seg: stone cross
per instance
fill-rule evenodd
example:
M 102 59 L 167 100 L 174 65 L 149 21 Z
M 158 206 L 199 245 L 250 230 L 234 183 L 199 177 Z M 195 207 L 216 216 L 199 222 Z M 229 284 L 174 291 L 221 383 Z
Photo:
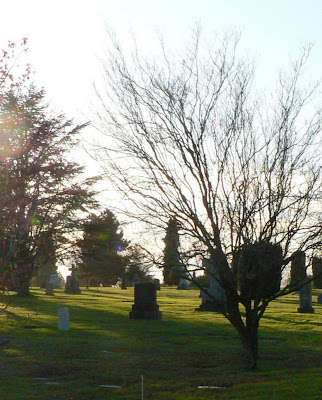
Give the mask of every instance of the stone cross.
M 77 268 L 75 264 L 72 264 L 72 266 L 73 267 L 69 268 L 69 271 L 71 271 L 71 276 L 76 277 L 76 274 Z

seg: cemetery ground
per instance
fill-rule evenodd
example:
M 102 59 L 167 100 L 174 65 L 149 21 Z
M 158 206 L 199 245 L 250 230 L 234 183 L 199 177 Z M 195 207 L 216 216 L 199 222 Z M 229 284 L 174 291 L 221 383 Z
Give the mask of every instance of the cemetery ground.
M 298 314 L 298 294 L 292 294 L 271 303 L 261 322 L 259 368 L 255 371 L 247 371 L 240 362 L 241 345 L 234 330 L 220 314 L 194 311 L 200 305 L 199 290 L 179 291 L 174 288 L 163 288 L 157 292 L 159 307 L 163 314 L 163 320 L 130 320 L 129 315 L 134 299 L 133 289 L 107 288 L 83 289 L 81 295 L 68 295 L 61 289 L 57 289 L 54 296 L 46 296 L 44 290 L 33 289 L 31 298 L 20 298 L 11 293 L 8 297 L 9 307 L 0 314 L 1 337 L 11 338 L 9 347 L 0 349 L 0 387 L 1 399 L 12 400 L 26 399 L 30 400 L 51 399 L 70 400 L 141 399 L 141 374 L 144 379 L 144 399 L 175 400 L 230 399 L 248 400 L 321 399 L 321 356 L 322 306 L 315 301 L 322 290 L 313 290 L 314 314 Z M 58 310 L 62 306 L 70 309 L 70 331 L 58 331 Z

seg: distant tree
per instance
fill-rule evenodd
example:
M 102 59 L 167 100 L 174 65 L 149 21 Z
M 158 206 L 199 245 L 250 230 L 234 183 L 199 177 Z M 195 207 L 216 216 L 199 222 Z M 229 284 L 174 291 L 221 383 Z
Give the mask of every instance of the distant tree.
M 88 220 L 83 225 L 83 238 L 78 243 L 80 250 L 81 260 L 78 273 L 80 277 L 86 280 L 86 286 L 93 284 L 114 285 L 124 274 L 128 259 L 123 252 L 129 243 L 123 237 L 123 232 L 115 215 L 110 210 L 106 209 L 100 215 L 91 214 Z
M 179 232 L 179 225 L 177 219 L 173 217 L 169 219 L 166 230 L 166 234 L 164 240 L 165 245 L 163 257 L 163 276 L 165 285 L 178 285 L 180 280 L 180 272 L 181 262 L 179 250 L 180 243 Z
M 254 77 L 252 64 L 238 56 L 238 37 L 226 35 L 219 44 L 215 43 L 207 51 L 197 30 L 182 56 L 167 50 L 162 41 L 159 59 L 145 57 L 134 44 L 134 51 L 129 54 L 121 48 L 112 35 L 108 60 L 105 65 L 106 86 L 97 91 L 102 108 L 98 110 L 98 123 L 109 139 L 109 147 L 100 146 L 97 153 L 106 168 L 106 175 L 128 201 L 125 211 L 129 216 L 147 224 L 154 233 L 165 227 L 174 214 L 180 226 L 180 235 L 185 238 L 184 253 L 190 252 L 192 264 L 197 256 L 211 259 L 216 265 L 218 273 L 215 277 L 225 291 L 227 305 L 221 309 L 223 314 L 239 334 L 249 367 L 255 368 L 258 356 L 258 330 L 260 320 L 270 302 L 299 288 L 304 281 L 292 286 L 278 287 L 278 279 L 290 262 L 295 250 L 317 252 L 322 243 L 321 196 L 321 150 L 322 112 L 320 105 L 314 106 L 313 99 L 317 92 L 317 85 L 300 84 L 303 70 L 310 52 L 310 46 L 306 47 L 287 73 L 281 73 L 274 91 L 266 102 L 264 92 L 260 96 L 252 88 Z M 233 268 L 234 257 L 238 266 Z M 241 280 L 236 278 L 236 268 Z
M 129 245 L 127 252 L 127 258 L 128 260 L 126 269 L 125 276 L 128 282 L 133 282 L 135 275 L 139 276 L 142 281 L 147 281 L 151 280 L 151 276 L 150 276 L 149 272 L 152 266 L 150 255 L 140 246 L 136 244 L 137 245 Z
M 72 121 L 68 120 L 62 115 L 55 115 L 44 102 L 45 93 L 27 82 L 29 77 L 24 75 L 20 80 L 13 84 L 7 84 L 4 80 L 0 89 L 0 238 L 1 275 L 4 282 L 21 295 L 28 295 L 30 282 L 37 269 L 45 258 L 59 257 L 61 251 L 66 249 L 67 244 L 71 242 L 74 234 L 80 224 L 81 213 L 94 204 L 92 185 L 95 180 L 89 179 L 81 182 L 80 178 L 83 168 L 75 162 L 69 161 L 69 151 L 77 144 L 78 134 L 86 125 L 72 127 Z M 2 70 L 3 79 L 13 80 L 7 70 Z

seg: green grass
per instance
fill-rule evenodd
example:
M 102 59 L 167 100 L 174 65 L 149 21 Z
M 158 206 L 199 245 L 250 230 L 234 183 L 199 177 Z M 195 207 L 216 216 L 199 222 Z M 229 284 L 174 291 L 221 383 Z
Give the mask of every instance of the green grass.
M 297 314 L 298 294 L 290 295 L 272 303 L 262 319 L 260 331 L 260 357 L 258 370 L 250 372 L 244 369 L 240 361 L 241 345 L 234 330 L 220 314 L 194 311 L 200 303 L 198 290 L 178 291 L 173 288 L 163 288 L 158 293 L 158 303 L 163 314 L 163 321 L 131 320 L 127 317 L 133 303 L 133 287 L 125 291 L 118 288 L 83 289 L 81 295 L 67 295 L 61 290 L 55 290 L 55 296 L 46 296 L 42 290 L 32 290 L 33 297 L 25 299 L 11 295 L 9 308 L 0 314 L 1 335 L 11 338 L 10 347 L 0 350 L 0 376 L 1 398 L 8 400 L 71 399 L 77 400 L 120 399 L 141 399 L 141 380 L 139 375 L 144 375 L 145 399 L 180 400 L 226 399 L 243 400 L 266 400 L 321 399 L 321 344 L 322 306 L 315 303 L 318 291 L 313 291 L 315 314 Z M 59 307 L 69 307 L 71 326 L 69 331 L 58 331 L 58 311 Z M 122 388 L 102 388 L 104 384 L 118 385 Z M 218 389 L 201 389 L 197 386 L 218 386 Z

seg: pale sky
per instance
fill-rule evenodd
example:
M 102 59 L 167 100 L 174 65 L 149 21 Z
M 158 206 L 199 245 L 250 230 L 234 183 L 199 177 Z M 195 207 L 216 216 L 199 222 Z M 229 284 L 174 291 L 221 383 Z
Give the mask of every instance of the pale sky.
M 113 28 L 120 40 L 131 27 L 137 36 L 139 44 L 148 48 L 156 48 L 154 40 L 156 30 L 161 32 L 167 42 L 179 47 L 189 39 L 189 31 L 197 21 L 204 27 L 205 35 L 235 28 L 242 30 L 242 47 L 256 59 L 259 72 L 263 77 L 271 75 L 287 64 L 288 56 L 297 56 L 300 42 L 315 42 L 309 68 L 313 80 L 321 77 L 322 51 L 322 0 L 134 0 L 14 0 L 6 1 L 2 0 L 0 11 L 0 50 L 8 40 L 16 41 L 23 37 L 29 38 L 29 56 L 35 75 L 35 82 L 44 87 L 52 104 L 70 117 L 78 117 L 80 112 L 87 112 L 92 91 L 92 84 L 99 76 L 99 56 L 103 53 L 106 34 L 106 24 Z
M 122 43 L 130 29 L 134 31 L 138 44 L 146 49 L 156 49 L 156 31 L 160 32 L 168 44 L 178 48 L 188 41 L 191 29 L 198 23 L 203 27 L 205 36 L 210 38 L 213 32 L 221 32 L 236 29 L 242 31 L 242 48 L 256 60 L 258 72 L 261 82 L 266 83 L 273 82 L 272 78 L 279 69 L 287 65 L 289 57 L 295 57 L 299 53 L 300 43 L 315 42 L 308 67 L 308 79 L 317 80 L 321 78 L 322 64 L 322 0 L 132 0 L 0 0 L 0 50 L 9 41 L 17 41 L 26 36 L 29 42 L 28 56 L 35 74 L 34 79 L 36 84 L 45 88 L 50 105 L 59 112 L 65 113 L 68 118 L 74 118 L 76 123 L 84 122 L 89 112 L 93 91 L 93 83 L 100 80 L 100 57 L 104 52 L 106 40 L 106 25 L 113 29 Z

